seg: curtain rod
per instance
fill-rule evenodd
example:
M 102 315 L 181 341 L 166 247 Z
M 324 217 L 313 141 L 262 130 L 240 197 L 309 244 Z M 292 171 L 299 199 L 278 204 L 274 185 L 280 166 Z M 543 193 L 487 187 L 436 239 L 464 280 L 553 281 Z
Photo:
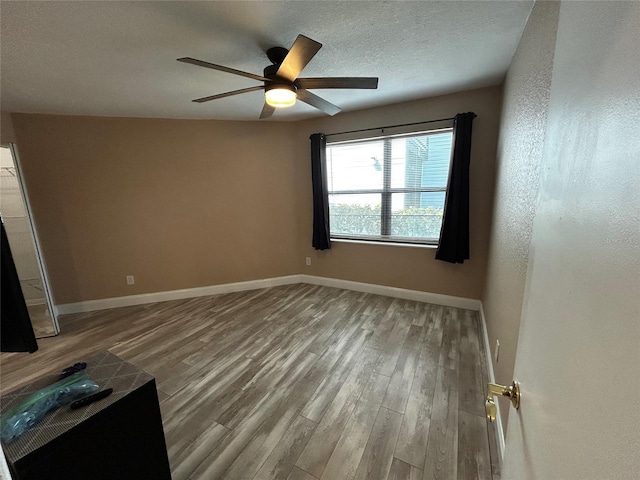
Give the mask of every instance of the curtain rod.
M 411 123 L 395 125 L 386 126 L 363 129 L 327 134 L 324 136 L 327 137 L 337 135 L 377 130 L 384 130 L 384 129 L 401 127 L 417 125 L 421 124 L 434 123 L 438 122 L 454 120 L 452 116 L 451 118 L 445 118 Z

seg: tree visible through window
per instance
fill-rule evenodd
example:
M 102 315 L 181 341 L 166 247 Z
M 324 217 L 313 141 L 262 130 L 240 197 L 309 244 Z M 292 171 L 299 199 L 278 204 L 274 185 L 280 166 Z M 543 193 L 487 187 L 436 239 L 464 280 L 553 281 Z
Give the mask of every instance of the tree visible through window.
M 327 165 L 331 237 L 377 241 L 437 244 L 440 232 L 451 156 L 452 130 L 448 129 L 415 134 L 358 141 L 327 144 Z

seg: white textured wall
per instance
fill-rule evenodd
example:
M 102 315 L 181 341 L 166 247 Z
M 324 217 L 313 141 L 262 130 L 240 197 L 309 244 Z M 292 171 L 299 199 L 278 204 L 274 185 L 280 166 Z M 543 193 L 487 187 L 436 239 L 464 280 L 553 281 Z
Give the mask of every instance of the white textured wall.
M 497 383 L 510 384 L 512 380 L 525 284 L 531 232 L 535 210 L 535 203 L 538 187 L 539 167 L 542 155 L 547 116 L 559 5 L 557 2 L 538 2 L 534 7 L 505 80 L 501 124 L 498 147 L 494 210 L 483 304 L 490 344 L 493 356 L 497 338 L 500 342 L 500 353 L 499 362 L 493 364 Z M 506 428 L 509 402 L 503 401 L 501 410 L 503 424 Z
M 634 480 L 640 478 L 640 33 L 640 2 L 561 2 L 543 158 L 541 166 L 515 372 L 523 387 L 521 409 L 510 414 L 503 479 L 578 480 Z

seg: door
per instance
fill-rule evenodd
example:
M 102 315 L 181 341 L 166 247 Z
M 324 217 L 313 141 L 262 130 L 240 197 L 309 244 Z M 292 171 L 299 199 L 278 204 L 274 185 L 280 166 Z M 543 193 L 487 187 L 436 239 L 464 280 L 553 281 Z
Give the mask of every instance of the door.
M 514 377 L 522 384 L 522 402 L 519 411 L 510 411 L 502 479 L 640 479 L 640 48 L 640 2 L 563 2 L 561 6 L 539 191 L 533 228 L 528 272 Z
M 41 338 L 57 334 L 59 331 L 52 304 L 43 262 L 38 247 L 26 194 L 20 173 L 15 146 L 0 147 L 0 212 L 5 227 L 22 292 L 36 337 Z

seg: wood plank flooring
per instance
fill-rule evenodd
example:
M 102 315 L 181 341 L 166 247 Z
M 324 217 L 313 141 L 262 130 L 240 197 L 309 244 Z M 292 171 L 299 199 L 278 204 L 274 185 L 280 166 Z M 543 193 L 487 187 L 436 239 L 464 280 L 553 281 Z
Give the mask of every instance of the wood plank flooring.
M 500 475 L 493 425 L 488 426 L 484 416 L 484 390 L 486 383 L 486 359 L 476 312 L 325 287 L 299 284 L 273 288 L 72 315 L 60 318 L 61 335 L 39 340 L 40 350 L 34 354 L 0 354 L 0 390 L 6 392 L 45 373 L 59 370 L 105 348 L 156 376 L 173 479 L 336 480 L 498 479 Z

